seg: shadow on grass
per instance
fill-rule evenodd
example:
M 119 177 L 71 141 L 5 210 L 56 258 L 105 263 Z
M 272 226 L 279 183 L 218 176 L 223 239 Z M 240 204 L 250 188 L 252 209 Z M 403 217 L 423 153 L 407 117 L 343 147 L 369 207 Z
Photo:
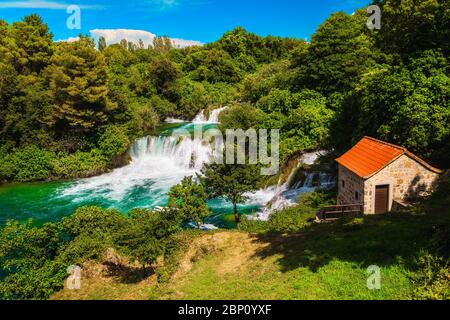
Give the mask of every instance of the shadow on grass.
M 402 264 L 408 269 L 413 270 L 415 265 L 414 260 L 419 252 L 428 248 L 430 239 L 436 231 L 435 226 L 445 222 L 435 216 L 423 215 L 416 215 L 409 213 L 393 213 L 379 216 L 365 216 L 360 218 L 343 220 L 327 224 L 314 224 L 297 234 L 279 235 L 269 234 L 265 235 L 257 234 L 253 235 L 255 241 L 266 244 L 255 255 L 261 259 L 277 256 L 282 273 L 302 267 L 308 268 L 313 272 L 335 260 L 355 263 L 364 268 L 371 265 L 386 266 Z
M 116 278 L 120 283 L 127 284 L 135 284 L 141 282 L 153 274 L 144 273 L 143 269 L 136 267 L 123 264 L 117 264 L 109 262 L 102 263 L 106 268 L 107 276 Z

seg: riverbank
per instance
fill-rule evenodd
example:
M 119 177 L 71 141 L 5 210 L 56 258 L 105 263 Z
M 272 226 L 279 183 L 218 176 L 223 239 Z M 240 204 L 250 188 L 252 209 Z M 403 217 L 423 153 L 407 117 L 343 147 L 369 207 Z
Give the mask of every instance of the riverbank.
M 81 290 L 64 290 L 54 295 L 51 299 L 87 299 L 131 299 L 191 300 L 218 299 L 231 300 L 240 299 L 311 300 L 346 299 L 375 300 L 405 300 L 419 298 L 421 267 L 418 263 L 422 250 L 428 250 L 430 243 L 428 235 L 436 225 L 441 225 L 437 217 L 396 213 L 377 217 L 367 217 L 330 224 L 312 226 L 301 232 L 285 234 L 263 234 L 234 231 L 219 231 L 188 235 L 176 258 L 170 261 L 174 270 L 170 278 L 158 283 L 156 275 L 135 281 L 123 281 L 124 274 L 108 272 L 107 265 L 89 263 L 86 267 L 87 277 L 83 278 Z M 367 268 L 372 265 L 379 266 L 381 275 L 381 289 L 369 289 Z

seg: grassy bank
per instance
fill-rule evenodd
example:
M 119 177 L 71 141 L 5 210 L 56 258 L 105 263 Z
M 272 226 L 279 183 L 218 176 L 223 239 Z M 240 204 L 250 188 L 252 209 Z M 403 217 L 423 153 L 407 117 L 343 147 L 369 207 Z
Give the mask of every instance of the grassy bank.
M 133 283 L 128 283 L 121 278 L 101 277 L 86 279 L 85 286 L 79 291 L 64 290 L 52 297 L 56 299 L 121 299 L 125 298 L 148 299 L 406 299 L 417 298 L 419 260 L 430 248 L 430 240 L 443 223 L 447 223 L 448 212 L 441 212 L 432 217 L 408 213 L 399 213 L 383 216 L 358 218 L 325 225 L 314 225 L 301 232 L 288 234 L 259 234 L 235 231 L 221 231 L 193 236 L 177 258 L 176 267 L 170 278 L 157 284 L 155 278 Z M 368 290 L 366 268 L 374 264 L 381 268 L 381 290 Z

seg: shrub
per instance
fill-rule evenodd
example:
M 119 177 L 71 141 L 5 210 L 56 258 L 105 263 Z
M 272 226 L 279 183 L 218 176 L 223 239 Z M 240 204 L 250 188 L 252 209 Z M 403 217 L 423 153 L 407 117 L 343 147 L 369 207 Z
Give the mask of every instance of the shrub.
M 10 155 L 6 155 L 2 157 L 0 157 L 0 182 L 2 181 L 6 181 L 13 180 L 14 177 L 16 172 L 16 167 L 13 161 L 13 157 Z
M 15 151 L 12 158 L 15 168 L 16 173 L 14 179 L 20 182 L 28 182 L 48 179 L 51 173 L 52 163 L 54 158 L 54 154 L 48 151 L 43 150 L 35 146 L 31 146 Z M 13 169 L 10 165 L 9 170 Z
M 270 228 L 268 229 L 272 232 L 281 233 L 285 233 L 296 232 L 303 229 L 311 224 L 316 214 L 307 208 L 299 206 L 297 207 L 289 208 L 272 214 L 269 219 Z
M 331 197 L 333 193 L 332 191 L 319 190 L 315 192 L 301 194 L 299 198 L 299 205 L 272 213 L 267 221 L 251 220 L 244 218 L 241 229 L 249 232 L 262 233 L 291 233 L 298 232 L 306 228 L 312 224 L 315 218 L 318 209 L 322 206 L 332 203 Z
M 78 152 L 69 155 L 65 154 L 60 154 L 58 158 L 53 160 L 52 165 L 52 170 L 54 175 L 60 178 L 66 179 L 71 178 L 77 178 L 91 175 L 104 170 L 108 159 L 97 149 L 94 149 L 90 152 Z
M 418 260 L 418 264 L 421 270 L 414 276 L 414 281 L 418 286 L 414 292 L 413 296 L 415 299 L 428 300 L 446 300 L 450 299 L 450 264 L 448 260 L 442 257 L 435 256 L 431 254 L 422 254 Z
M 111 160 L 113 157 L 121 155 L 126 152 L 130 144 L 130 141 L 127 135 L 126 131 L 123 127 L 111 125 L 107 127 L 105 131 L 101 136 L 98 143 L 99 149 L 102 155 L 104 155 L 107 159 Z

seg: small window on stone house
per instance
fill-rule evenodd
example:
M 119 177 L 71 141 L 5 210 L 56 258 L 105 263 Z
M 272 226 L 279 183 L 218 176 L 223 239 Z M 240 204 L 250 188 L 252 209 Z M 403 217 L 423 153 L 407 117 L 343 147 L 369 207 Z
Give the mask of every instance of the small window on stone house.
M 345 188 L 345 180 L 342 180 L 342 188 Z
M 355 192 L 355 200 L 358 201 L 360 200 L 360 196 L 359 192 Z

